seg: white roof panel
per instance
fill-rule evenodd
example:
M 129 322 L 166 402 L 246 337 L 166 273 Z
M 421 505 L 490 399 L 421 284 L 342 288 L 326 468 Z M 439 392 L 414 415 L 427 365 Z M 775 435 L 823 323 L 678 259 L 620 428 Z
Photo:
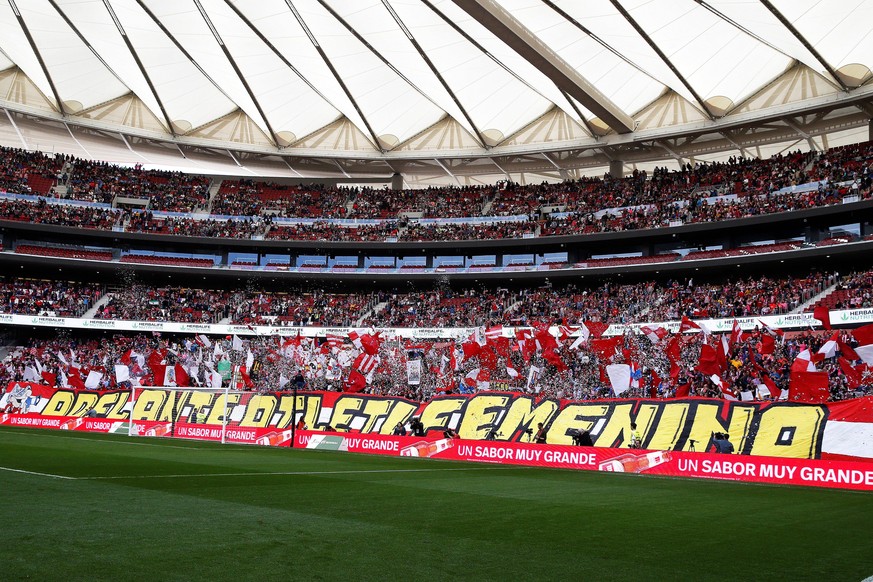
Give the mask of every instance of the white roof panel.
M 835 81 L 825 69 L 861 64 L 838 72 L 853 87 L 867 81 L 873 60 L 873 0 L 771 0 L 772 5 L 752 0 L 709 0 L 702 2 L 667 0 L 495 0 L 474 4 L 487 12 L 483 17 L 464 2 L 447 0 L 57 0 L 53 3 L 18 1 L 18 6 L 37 48 L 31 46 L 10 3 L 0 1 L 0 71 L 17 65 L 22 74 L 10 80 L 0 105 L 52 116 L 33 86 L 54 102 L 51 81 L 68 107 L 66 121 L 75 123 L 78 106 L 90 111 L 87 121 L 155 136 L 162 130 L 139 114 L 100 115 L 120 97 L 145 106 L 166 128 L 165 140 L 201 127 L 196 139 L 212 140 L 219 147 L 258 148 L 293 145 L 296 151 L 314 148 L 343 156 L 360 150 L 376 156 L 375 146 L 389 150 L 436 127 L 468 132 L 489 146 L 498 145 L 556 108 L 583 124 L 595 117 L 580 101 L 607 115 L 595 124 L 599 133 L 609 121 L 619 133 L 630 128 L 629 119 L 671 91 L 698 108 L 710 98 L 709 114 L 723 115 L 790 69 L 797 61 Z M 648 116 L 645 131 L 705 122 L 701 116 Z M 212 131 L 235 115 L 257 139 L 235 139 L 230 132 Z M 761 99 L 744 104 L 743 115 L 786 101 Z M 467 136 L 449 142 L 465 144 L 465 152 L 481 146 Z M 21 86 L 29 87 L 30 99 L 21 98 Z M 541 59 L 551 59 L 555 67 L 540 67 Z M 582 146 L 595 138 L 585 135 L 577 138 Z M 797 99 L 815 99 L 820 90 Z M 325 135 L 347 136 L 336 142 Z

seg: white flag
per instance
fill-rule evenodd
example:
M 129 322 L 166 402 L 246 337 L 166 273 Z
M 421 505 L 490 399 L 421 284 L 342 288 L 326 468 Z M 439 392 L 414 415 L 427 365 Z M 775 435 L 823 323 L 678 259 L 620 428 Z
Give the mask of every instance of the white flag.
M 41 382 L 41 377 L 38 373 L 35 367 L 30 366 L 26 366 L 23 373 L 22 380 L 26 382 Z
M 609 377 L 611 385 L 616 396 L 619 396 L 630 388 L 631 376 L 630 366 L 626 364 L 611 364 L 606 367 L 607 376 Z
M 590 331 L 584 323 L 585 322 L 580 322 L 579 335 L 575 341 L 570 345 L 570 350 L 575 350 L 579 348 L 582 344 L 586 344 L 590 336 Z
M 130 376 L 130 371 L 128 365 L 119 364 L 114 366 L 116 377 L 116 382 L 120 384 L 121 383 L 129 380 Z
M 93 390 L 99 387 L 100 381 L 102 380 L 103 374 L 100 372 L 94 370 L 90 370 L 88 375 L 86 379 L 84 384 L 86 388 Z

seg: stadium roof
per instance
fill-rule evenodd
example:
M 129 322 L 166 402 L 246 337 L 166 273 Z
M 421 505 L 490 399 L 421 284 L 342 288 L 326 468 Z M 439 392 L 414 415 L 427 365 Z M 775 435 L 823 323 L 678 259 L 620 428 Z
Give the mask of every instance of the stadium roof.
M 686 159 L 718 151 L 740 152 L 759 143 L 788 143 L 868 125 L 873 94 L 873 2 L 864 0 L 258 0 L 9 0 L 0 3 L 0 106 L 13 112 L 84 128 L 191 147 L 227 149 L 237 153 L 324 162 L 346 175 L 391 171 L 415 172 L 416 164 L 436 164 L 446 173 L 506 174 L 533 165 L 555 171 L 607 165 L 610 160 Z

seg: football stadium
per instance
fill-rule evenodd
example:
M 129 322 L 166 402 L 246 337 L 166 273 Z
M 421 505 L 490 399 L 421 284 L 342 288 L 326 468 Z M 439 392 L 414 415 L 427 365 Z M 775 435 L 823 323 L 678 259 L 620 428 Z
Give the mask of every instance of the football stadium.
M 0 2 L 0 538 L 3 580 L 468 580 L 873 580 L 868 537 L 873 518 L 873 70 L 872 0 L 8 0 Z

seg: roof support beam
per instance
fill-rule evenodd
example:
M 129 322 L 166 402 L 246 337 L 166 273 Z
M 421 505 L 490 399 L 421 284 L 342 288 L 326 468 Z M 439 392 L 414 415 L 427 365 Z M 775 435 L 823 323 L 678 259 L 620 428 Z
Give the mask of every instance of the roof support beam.
M 15 130 L 18 137 L 21 141 L 24 149 L 30 149 L 23 135 L 10 112 L 8 109 L 3 109 L 7 117 Z
M 750 157 L 747 150 L 735 140 L 733 138 L 728 131 L 724 131 L 719 133 L 730 143 L 737 148 L 744 157 Z
M 696 100 L 704 113 L 712 120 L 714 117 L 708 108 L 704 100 L 668 57 L 618 0 L 610 0 L 612 4 L 615 8 L 646 42 L 658 56 L 669 68 Z
M 489 157 L 488 159 L 494 164 L 494 166 L 498 168 L 498 170 L 506 176 L 507 180 L 511 181 L 511 177 L 510 173 L 501 166 L 493 157 Z
M 275 145 L 279 148 L 279 139 L 255 94 L 249 84 L 229 50 L 199 0 L 194 0 L 194 3 L 223 52 L 228 61 L 245 89 L 266 126 Z
M 337 111 L 341 115 L 341 109 L 333 104 L 324 94 L 295 67 L 275 46 L 233 3 L 231 0 L 225 0 L 226 4 L 237 16 L 264 44 L 278 58 L 302 81 L 316 94 Z
M 613 103 L 533 33 L 494 0 L 453 0 L 453 2 L 542 72 L 560 89 L 566 92 L 585 106 L 617 133 L 629 133 L 633 131 L 634 125 L 633 119 Z
M 346 178 L 351 179 L 352 177 L 347 172 L 337 159 L 332 158 L 331 161 L 343 174 Z
M 442 107 L 408 78 L 390 61 L 380 52 L 353 26 L 323 0 L 315 0 L 339 22 L 353 36 L 401 79 L 436 107 L 444 111 Z M 481 146 L 487 148 L 484 139 L 476 126 L 472 121 L 453 93 L 417 42 L 392 8 L 386 1 L 382 0 L 387 9 L 397 24 L 413 45 L 460 109 L 475 132 Z
M 109 2 L 109 0 L 103 0 L 104 5 L 135 62 L 154 97 L 157 102 L 162 115 L 167 125 L 167 128 L 173 137 L 178 136 L 163 102 L 137 52 L 133 46 L 120 21 Z
M 510 75 L 533 92 L 539 95 L 547 101 L 552 101 L 543 94 L 541 90 L 525 79 L 517 72 L 498 59 L 455 22 L 440 10 L 429 0 L 420 0 L 422 4 L 429 8 L 432 12 L 446 23 L 450 27 L 485 56 Z M 576 106 L 568 99 L 568 103 L 576 113 L 592 134 L 596 138 L 588 123 L 581 114 Z M 568 96 L 564 93 L 565 98 Z
M 461 102 L 420 44 L 387 0 L 382 0 L 382 3 L 405 35 L 451 98 L 469 124 L 474 131 L 478 140 L 482 146 L 488 149 L 488 146 L 480 130 Z
M 291 0 L 284 0 L 300 26 L 308 37 L 324 63 L 328 68 L 358 114 L 363 122 L 373 141 L 373 146 L 385 154 L 385 150 L 380 143 L 377 135 L 370 124 L 356 100 L 320 44 L 294 5 Z
M 779 21 L 816 59 L 828 72 L 844 91 L 849 91 L 849 87 L 842 81 L 836 71 L 832 66 L 816 49 L 770 1 L 768 0 L 759 0 Z
M 672 149 L 665 141 L 659 141 L 654 144 L 656 145 L 664 150 L 671 156 L 677 160 L 680 164 L 684 164 L 686 159 Z
M 441 160 L 437 158 L 434 158 L 434 161 L 455 181 L 458 186 L 461 186 L 459 179 L 455 176 Z
M 806 131 L 791 118 L 786 116 L 783 120 L 787 126 L 795 131 L 807 141 L 807 143 L 812 151 L 819 151 L 820 149 L 813 139 L 811 134 Z
M 79 29 L 70 19 L 57 3 L 55 0 L 48 0 L 50 4 L 80 40 L 91 52 L 100 63 L 122 84 L 126 87 L 127 85 L 121 78 L 109 65 L 81 32 Z
M 305 177 L 293 167 L 284 156 L 281 159 L 290 170 L 295 173 L 298 177 L 303 178 Z
M 66 114 L 65 107 L 50 73 L 38 47 L 31 34 L 29 29 L 14 0 L 7 0 L 10 6 L 17 19 L 22 31 L 27 39 L 34 54 L 37 59 L 49 85 L 57 105 L 59 111 L 64 117 Z
M 805 139 L 809 139 L 810 135 L 801 128 L 791 117 L 786 117 L 782 119 L 786 125 L 795 131 Z
M 161 19 L 156 16 L 146 5 L 143 0 L 135 0 L 140 7 L 151 19 L 154 23 L 176 47 L 207 80 L 230 101 L 235 103 L 235 101 L 202 67 L 199 63 L 176 38 L 167 28 Z

